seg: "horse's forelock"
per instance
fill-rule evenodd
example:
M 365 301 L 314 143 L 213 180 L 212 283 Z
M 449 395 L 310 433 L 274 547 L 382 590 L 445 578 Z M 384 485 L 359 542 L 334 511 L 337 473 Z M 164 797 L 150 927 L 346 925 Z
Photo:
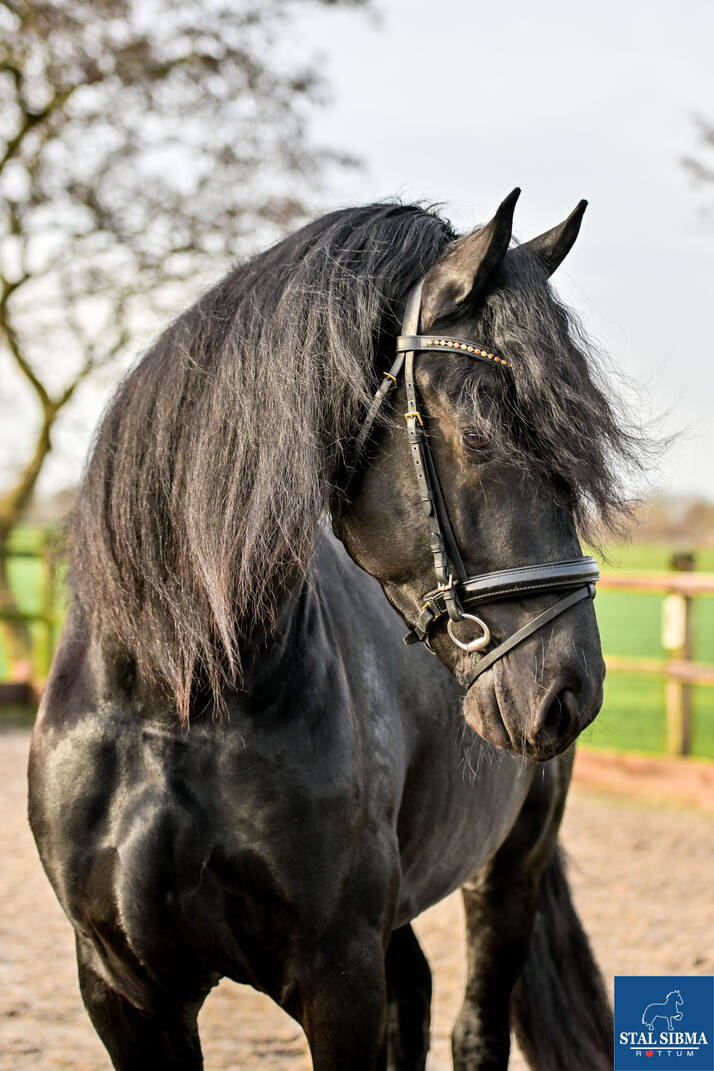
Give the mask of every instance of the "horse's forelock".
M 632 475 L 645 470 L 655 446 L 623 405 L 617 391 L 613 391 L 605 357 L 587 337 L 576 316 L 559 301 L 535 257 L 507 255 L 500 278 L 483 303 L 479 330 L 492 348 L 509 359 L 513 369 L 500 406 L 494 412 L 496 431 L 509 458 L 531 473 L 550 480 L 554 493 L 561 494 L 575 513 L 582 533 L 594 539 L 605 530 L 618 530 L 629 513 Z

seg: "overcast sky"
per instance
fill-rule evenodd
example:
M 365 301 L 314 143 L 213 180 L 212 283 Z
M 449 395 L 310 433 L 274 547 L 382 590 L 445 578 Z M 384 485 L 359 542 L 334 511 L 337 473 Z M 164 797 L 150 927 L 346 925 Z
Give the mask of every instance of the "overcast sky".
M 320 143 L 352 152 L 364 161 L 364 169 L 340 175 L 318 205 L 352 204 L 387 196 L 443 203 L 443 211 L 462 231 L 489 218 L 502 198 L 517 184 L 524 190 L 516 210 L 515 235 L 529 239 L 563 219 L 582 196 L 590 202 L 578 243 L 554 279 L 563 297 L 578 310 L 591 334 L 608 350 L 616 367 L 640 386 L 644 413 L 669 414 L 660 428 L 683 433 L 652 477 L 652 488 L 714 496 L 714 324 L 714 188 L 697 188 L 681 165 L 681 156 L 697 150 L 696 114 L 714 119 L 714 3 L 709 0 L 679 2 L 601 0 L 595 5 L 553 0 L 482 3 L 451 0 L 372 0 L 380 17 L 369 19 L 362 12 L 306 7 L 294 47 L 319 56 L 334 100 L 315 117 L 314 132 Z M 75 482 L 88 439 L 111 384 L 84 388 L 55 438 L 59 448 L 42 475 L 42 491 Z M 30 414 L 18 399 L 17 420 L 31 419 Z
M 714 498 L 714 189 L 696 188 L 679 159 L 697 148 L 696 114 L 714 119 L 714 3 L 702 0 L 679 2 L 604 0 L 589 5 L 560 0 L 483 3 L 454 0 L 380 0 L 380 22 L 322 12 L 304 21 L 303 32 L 321 49 L 328 79 L 334 88 L 333 106 L 319 118 L 319 134 L 326 143 L 347 146 L 367 163 L 364 173 L 343 177 L 337 196 L 345 204 L 391 195 L 444 202 L 444 211 L 461 230 L 488 219 L 501 199 L 517 184 L 523 191 L 516 210 L 515 233 L 520 240 L 534 236 L 564 218 L 582 196 L 590 202 L 578 243 L 553 281 L 622 371 L 639 383 L 653 414 L 671 411 L 665 427 L 683 432 L 652 481 L 670 492 L 695 491 Z M 700 210 L 708 202 L 713 212 L 707 219 Z

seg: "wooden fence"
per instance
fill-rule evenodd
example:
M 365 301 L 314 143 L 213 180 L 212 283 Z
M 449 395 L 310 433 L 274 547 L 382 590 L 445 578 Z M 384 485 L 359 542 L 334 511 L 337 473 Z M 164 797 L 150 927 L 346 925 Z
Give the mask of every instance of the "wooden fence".
M 714 596 L 714 573 L 693 572 L 693 555 L 679 554 L 672 558 L 672 571 L 659 573 L 638 572 L 629 574 L 607 573 L 600 578 L 599 589 L 643 593 L 663 594 L 662 642 L 667 658 L 629 657 L 611 653 L 605 655 L 608 672 L 664 677 L 668 753 L 688 755 L 691 748 L 692 722 L 692 689 L 694 685 L 714 686 L 714 667 L 693 662 L 694 648 L 693 601 L 698 596 Z M 32 684 L 39 690 L 49 673 L 54 647 L 63 615 L 59 608 L 56 535 L 49 530 L 31 547 L 17 547 L 7 550 L 7 560 L 33 560 L 39 565 L 39 594 L 36 610 L 22 610 L 14 606 L 0 606 L 0 622 L 21 623 L 36 627 L 32 655 Z M 12 687 L 7 692 L 8 697 L 14 694 Z
M 610 653 L 604 654 L 608 672 L 665 677 L 665 705 L 667 732 L 667 751 L 674 755 L 688 755 L 691 750 L 692 726 L 692 689 L 693 685 L 714 686 L 714 665 L 694 663 L 694 598 L 701 596 L 714 596 L 714 573 L 693 572 L 694 556 L 687 553 L 672 556 L 672 572 L 658 573 L 604 574 L 599 581 L 599 589 L 666 595 L 662 607 L 662 645 L 667 653 L 666 658 L 627 657 Z
M 58 565 L 58 544 L 56 532 L 50 529 L 37 534 L 32 546 L 12 545 L 4 552 L 5 563 L 9 568 L 12 562 L 35 562 L 37 583 L 34 609 L 22 609 L 23 600 L 16 597 L 12 601 L 0 603 L 0 624 L 7 623 L 10 627 L 23 625 L 33 629 L 29 654 L 30 665 L 22 668 L 21 679 L 14 680 L 16 667 L 9 665 L 11 682 L 0 685 L 0 697 L 11 702 L 28 699 L 41 688 L 49 673 L 57 637 L 63 620 L 63 613 L 60 608 Z M 12 658 L 12 645 L 5 642 L 6 658 Z

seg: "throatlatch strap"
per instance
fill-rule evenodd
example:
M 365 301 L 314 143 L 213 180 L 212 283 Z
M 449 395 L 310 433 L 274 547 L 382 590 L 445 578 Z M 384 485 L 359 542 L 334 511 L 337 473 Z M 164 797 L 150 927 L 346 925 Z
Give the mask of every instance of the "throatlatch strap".
M 389 373 L 385 373 L 382 381 L 373 399 L 361 428 L 355 444 L 353 459 L 351 465 L 351 471 L 354 473 L 362 458 L 376 419 L 384 401 L 395 387 L 404 362 L 404 354 L 400 353 L 390 368 Z
M 362 457 L 379 412 L 385 400 L 396 387 L 406 355 L 404 351 L 398 351 L 397 356 L 388 372 L 383 374 L 383 378 L 366 415 L 355 444 L 352 466 L 352 473 L 356 469 Z M 418 329 L 422 289 L 424 280 L 422 279 L 410 292 L 405 307 L 402 331 L 414 334 Z

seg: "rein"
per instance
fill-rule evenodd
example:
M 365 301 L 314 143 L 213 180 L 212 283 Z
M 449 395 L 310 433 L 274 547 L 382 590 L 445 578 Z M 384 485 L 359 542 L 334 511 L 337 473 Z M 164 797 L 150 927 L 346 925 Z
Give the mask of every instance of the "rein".
M 411 292 L 407 300 L 401 333 L 396 342 L 396 357 L 374 397 L 356 440 L 356 462 L 362 457 L 379 412 L 397 386 L 403 373 L 407 402 L 404 418 L 422 506 L 430 531 L 430 545 L 437 585 L 422 596 L 422 604 L 414 625 L 404 639 L 407 644 L 423 642 L 429 647 L 430 631 L 437 620 L 448 614 L 447 631 L 456 646 L 469 653 L 482 653 L 481 658 L 465 681 L 467 687 L 496 661 L 543 626 L 585 598 L 594 598 L 599 571 L 596 561 L 591 557 L 519 567 L 473 576 L 468 575 L 452 528 L 419 407 L 419 396 L 414 373 L 416 354 L 430 351 L 467 353 L 475 359 L 510 367 L 509 362 L 467 340 L 441 336 L 423 336 L 418 334 L 423 279 Z M 480 617 L 467 611 L 481 604 L 536 594 L 545 591 L 569 591 L 566 595 L 485 654 L 491 640 L 490 628 Z M 473 621 L 481 630 L 481 635 L 468 642 L 461 641 L 453 633 L 454 622 Z

